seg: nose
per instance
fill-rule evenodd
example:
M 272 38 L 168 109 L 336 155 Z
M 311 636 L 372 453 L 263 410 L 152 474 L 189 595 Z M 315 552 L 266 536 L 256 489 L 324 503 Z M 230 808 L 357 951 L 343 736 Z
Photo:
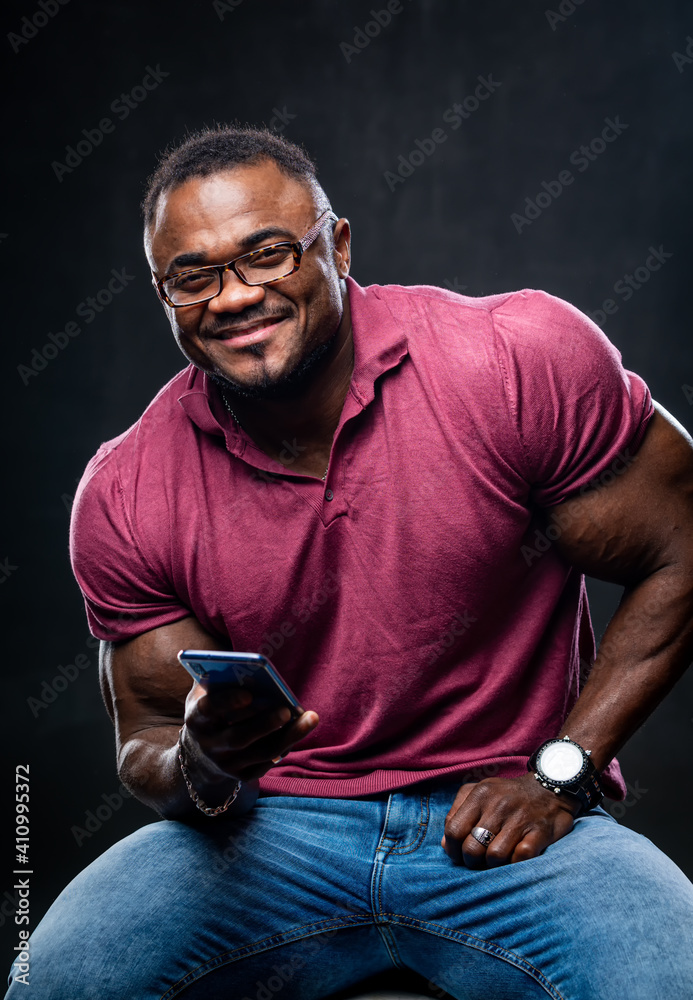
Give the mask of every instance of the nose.
M 266 294 L 265 287 L 261 285 L 248 285 L 242 282 L 231 269 L 222 272 L 222 287 L 219 294 L 207 302 L 207 307 L 212 313 L 241 312 L 250 306 L 259 304 L 264 298 Z

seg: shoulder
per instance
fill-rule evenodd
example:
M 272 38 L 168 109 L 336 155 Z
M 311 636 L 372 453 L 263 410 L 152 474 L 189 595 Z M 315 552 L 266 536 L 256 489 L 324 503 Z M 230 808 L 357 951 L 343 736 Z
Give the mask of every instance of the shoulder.
M 597 325 L 573 304 L 543 290 L 525 289 L 476 297 L 433 286 L 422 285 L 414 286 L 385 285 L 369 287 L 366 291 L 384 302 L 397 322 L 407 330 L 410 353 L 431 359 L 433 364 L 440 355 L 464 365 L 468 376 L 473 371 L 491 378 L 498 367 L 507 376 L 508 370 L 545 370 L 565 366 L 572 371 L 595 374 L 609 368 L 615 373 L 621 365 L 621 355 Z
M 502 293 L 485 296 L 469 296 L 453 290 L 431 285 L 405 285 L 389 284 L 368 286 L 364 291 L 381 300 L 394 312 L 419 318 L 436 319 L 444 321 L 477 322 L 483 314 L 490 314 L 493 309 L 504 302 L 515 293 Z
M 431 285 L 369 285 L 364 291 L 375 302 L 380 304 L 380 315 L 374 307 L 368 315 L 375 321 L 381 320 L 383 307 L 396 329 L 405 334 L 410 355 L 415 364 L 427 368 L 437 369 L 444 357 L 449 363 L 449 376 L 455 378 L 459 372 L 459 366 L 491 372 L 496 367 L 492 360 L 493 346 L 492 311 L 509 297 L 510 293 L 476 297 Z
M 535 350 L 541 347 L 555 348 L 561 343 L 571 345 L 590 343 L 603 347 L 611 343 L 591 319 L 569 302 L 543 290 L 529 288 L 482 296 L 473 296 L 431 285 L 387 285 L 372 285 L 362 290 L 366 295 L 383 302 L 399 320 L 412 322 L 418 330 L 429 330 L 439 336 L 451 328 L 476 336 L 490 330 L 509 347 L 526 345 Z
M 493 307 L 491 314 L 494 330 L 500 348 L 512 353 L 519 359 L 529 360 L 533 357 L 563 363 L 567 361 L 589 367 L 595 359 L 618 365 L 621 359 L 620 353 L 601 330 L 586 314 L 566 300 L 542 290 L 524 289 L 511 294 Z
M 192 364 L 177 374 L 159 390 L 137 421 L 117 436 L 102 443 L 88 463 L 80 481 L 75 497 L 75 507 L 82 500 L 85 492 L 114 495 L 118 488 L 122 488 L 123 479 L 131 475 L 135 466 L 148 459 L 153 448 L 160 454 L 167 454 L 166 442 L 177 436 L 189 421 L 178 401 L 179 397 L 191 388 L 197 370 Z

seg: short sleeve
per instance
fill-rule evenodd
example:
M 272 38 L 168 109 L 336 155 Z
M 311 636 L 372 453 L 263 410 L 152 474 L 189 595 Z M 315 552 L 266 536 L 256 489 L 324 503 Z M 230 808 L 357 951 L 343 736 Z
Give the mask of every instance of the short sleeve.
M 543 506 L 555 505 L 590 485 L 612 467 L 614 473 L 624 471 L 639 446 L 654 409 L 649 389 L 640 377 L 624 368 L 620 353 L 591 319 L 568 302 L 542 291 L 524 290 L 508 297 L 492 311 L 498 361 L 506 393 L 508 410 L 517 440 L 521 474 L 530 485 L 532 501 Z
M 99 639 L 114 641 L 130 638 L 188 616 L 191 612 L 177 597 L 169 581 L 161 579 L 153 570 L 134 535 L 127 513 L 114 450 L 105 450 L 105 445 L 89 463 L 79 484 L 72 508 L 70 531 L 70 553 L 73 571 L 84 597 L 90 632 Z

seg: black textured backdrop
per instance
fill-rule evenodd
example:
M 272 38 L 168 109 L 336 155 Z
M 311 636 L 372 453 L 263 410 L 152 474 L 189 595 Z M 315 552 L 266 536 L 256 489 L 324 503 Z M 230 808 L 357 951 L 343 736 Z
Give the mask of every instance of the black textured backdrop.
M 526 287 L 545 288 L 592 314 L 660 401 L 689 429 L 693 428 L 693 350 L 689 322 L 691 97 L 693 85 L 693 13 L 683 1 L 472 3 L 449 0 L 391 0 L 389 24 L 384 0 L 356 2 L 245 0 L 211 3 L 26 0 L 3 9 L 5 178 L 1 231 L 6 463 L 0 596 L 4 602 L 2 803 L 4 832 L 13 835 L 14 764 L 31 765 L 31 927 L 63 885 L 93 858 L 155 814 L 119 794 L 111 726 L 100 699 L 94 646 L 67 556 L 69 508 L 77 479 L 98 445 L 130 426 L 163 383 L 184 365 L 152 288 L 142 248 L 138 203 L 158 150 L 189 128 L 232 119 L 267 124 L 308 146 L 337 212 L 352 220 L 355 278 L 361 283 L 433 283 L 477 295 Z M 615 815 L 653 839 L 690 874 L 692 684 L 685 679 L 620 756 L 632 793 Z M 15 942 L 12 845 L 0 858 L 0 922 L 9 950 Z M 590 583 L 597 632 L 602 631 L 619 595 L 615 588 Z M 124 272 L 125 287 L 95 312 L 87 301 L 108 285 L 112 270 Z

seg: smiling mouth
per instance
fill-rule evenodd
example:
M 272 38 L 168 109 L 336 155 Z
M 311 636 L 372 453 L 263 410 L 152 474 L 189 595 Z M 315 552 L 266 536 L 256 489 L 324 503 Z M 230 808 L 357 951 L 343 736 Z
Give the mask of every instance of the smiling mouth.
M 212 338 L 224 341 L 231 340 L 238 338 L 244 338 L 273 327 L 288 317 L 281 316 L 273 316 L 258 320 L 251 324 L 241 327 L 231 329 L 227 329 L 216 335 Z

